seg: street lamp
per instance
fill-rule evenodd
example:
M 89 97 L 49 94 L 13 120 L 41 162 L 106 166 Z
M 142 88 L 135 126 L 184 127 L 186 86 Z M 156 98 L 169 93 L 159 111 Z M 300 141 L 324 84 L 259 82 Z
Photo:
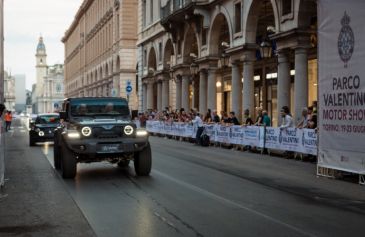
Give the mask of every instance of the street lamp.
M 266 59 L 270 58 L 272 53 L 272 46 L 270 42 L 267 38 L 267 37 L 261 42 L 260 47 L 260 53 L 263 60 L 262 77 L 262 106 L 266 111 L 267 103 L 267 95 L 266 76 Z
M 265 59 L 270 58 L 272 53 L 272 47 L 270 42 L 266 39 L 260 44 L 260 53 L 262 58 Z
M 171 79 L 174 81 L 175 81 L 174 74 L 174 72 L 171 68 L 169 72 L 170 78 Z
M 190 74 L 194 76 L 198 74 L 199 68 L 198 64 L 197 64 L 193 62 L 190 66 L 190 72 L 192 73 Z
M 222 52 L 221 63 L 222 68 L 228 67 L 229 63 L 229 56 L 227 54 L 223 53 Z

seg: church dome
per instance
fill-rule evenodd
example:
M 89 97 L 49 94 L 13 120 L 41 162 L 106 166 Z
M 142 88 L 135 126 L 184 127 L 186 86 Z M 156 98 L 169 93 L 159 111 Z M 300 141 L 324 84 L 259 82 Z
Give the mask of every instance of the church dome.
M 40 37 L 39 40 L 37 47 L 37 51 L 46 51 L 45 45 L 43 41 L 43 37 Z

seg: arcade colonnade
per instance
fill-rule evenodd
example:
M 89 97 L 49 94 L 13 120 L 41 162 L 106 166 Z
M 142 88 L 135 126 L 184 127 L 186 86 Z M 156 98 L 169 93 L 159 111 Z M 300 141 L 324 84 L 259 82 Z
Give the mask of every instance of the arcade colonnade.
M 289 106 L 296 120 L 300 120 L 301 110 L 317 99 L 316 87 L 317 75 L 316 30 L 316 1 L 290 1 L 290 10 L 284 14 L 284 1 L 265 0 L 259 1 L 216 1 L 216 3 L 204 5 L 205 1 L 197 2 L 186 1 L 178 7 L 174 6 L 177 1 L 167 1 L 166 5 L 161 7 L 162 16 L 159 22 L 164 27 L 164 33 L 158 37 L 146 40 L 143 44 L 142 59 L 143 70 L 142 83 L 142 109 L 146 111 L 151 109 L 161 111 L 168 107 L 175 109 L 183 108 L 187 110 L 194 108 L 204 114 L 208 109 L 227 112 L 233 111 L 241 118 L 243 111 L 248 108 L 253 118 L 258 107 L 269 111 L 275 125 L 280 121 L 279 112 L 282 106 Z M 266 56 L 264 42 L 268 44 Z

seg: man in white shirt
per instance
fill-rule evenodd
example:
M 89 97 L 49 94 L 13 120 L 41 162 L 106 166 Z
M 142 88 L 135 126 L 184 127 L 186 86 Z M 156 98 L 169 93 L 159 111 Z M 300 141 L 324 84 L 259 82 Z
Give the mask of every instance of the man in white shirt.
M 196 144 L 199 145 L 200 145 L 200 139 L 202 134 L 204 130 L 203 122 L 201 118 L 199 113 L 197 113 L 196 112 L 195 117 L 192 121 L 193 125 L 196 125 L 198 128 L 196 135 Z
M 280 125 L 280 129 L 286 129 L 284 128 L 294 127 L 294 124 L 293 119 L 290 114 L 290 112 L 288 106 L 283 106 L 281 110 L 282 122 L 281 127 Z

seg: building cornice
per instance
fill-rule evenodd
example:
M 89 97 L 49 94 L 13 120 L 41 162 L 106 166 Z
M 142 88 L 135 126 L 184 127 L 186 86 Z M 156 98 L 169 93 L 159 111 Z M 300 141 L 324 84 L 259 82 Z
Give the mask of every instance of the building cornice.
M 66 31 L 64 36 L 61 41 L 64 43 L 66 42 L 77 26 L 82 17 L 94 0 L 84 0 L 77 12 L 75 16 L 73 21 L 70 26 Z

